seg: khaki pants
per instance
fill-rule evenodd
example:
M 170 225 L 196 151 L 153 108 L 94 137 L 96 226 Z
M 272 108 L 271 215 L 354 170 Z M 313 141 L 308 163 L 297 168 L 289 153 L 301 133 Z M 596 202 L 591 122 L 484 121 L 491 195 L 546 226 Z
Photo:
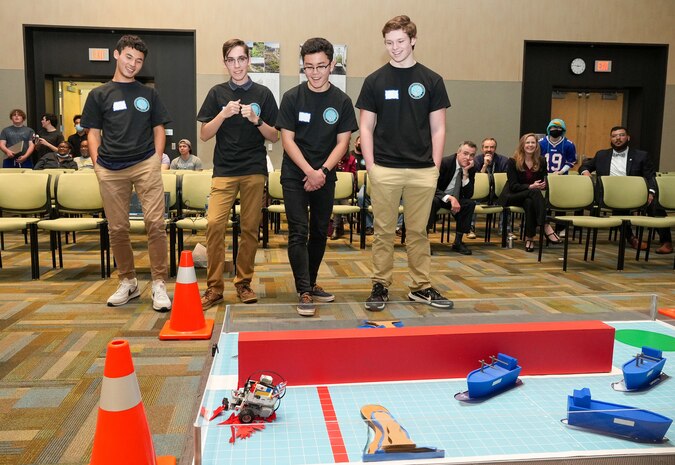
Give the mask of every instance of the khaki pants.
M 412 279 L 411 291 L 430 288 L 430 247 L 426 232 L 426 228 L 439 174 L 438 169 L 434 167 L 417 169 L 391 168 L 373 165 L 368 175 L 374 219 L 374 239 L 372 248 L 373 262 L 373 283 L 378 282 L 389 288 L 392 282 L 394 240 L 400 199 L 403 199 L 406 230 L 406 248 L 410 275 Z
M 240 216 L 241 238 L 238 251 L 234 284 L 250 284 L 254 271 L 255 257 L 258 245 L 258 235 L 259 227 L 262 216 L 262 203 L 266 176 L 260 174 L 252 175 L 212 178 L 208 215 L 208 223 L 206 236 L 207 248 L 207 287 L 222 295 L 224 288 L 223 276 L 224 270 L 225 248 L 224 240 L 232 207 L 239 192 L 241 207 Z
M 160 167 L 160 159 L 155 155 L 135 165 L 121 170 L 108 170 L 97 163 L 95 167 L 105 212 L 109 225 L 110 243 L 119 273 L 120 279 L 126 278 L 131 279 L 136 276 L 133 253 L 129 232 L 130 227 L 129 214 L 131 196 L 134 186 L 141 203 L 147 236 L 152 280 L 168 278 L 167 251 L 167 243 L 164 216 L 165 209 L 164 190 Z

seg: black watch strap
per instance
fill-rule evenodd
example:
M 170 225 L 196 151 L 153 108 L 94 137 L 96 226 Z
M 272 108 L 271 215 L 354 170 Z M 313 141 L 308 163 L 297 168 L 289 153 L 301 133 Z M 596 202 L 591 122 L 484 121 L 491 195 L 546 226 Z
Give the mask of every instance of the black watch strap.
M 264 121 L 259 116 L 259 118 L 256 124 L 255 123 L 255 127 L 259 127 L 262 126 L 262 125 Z
M 321 168 L 323 173 L 325 174 L 323 175 L 329 176 L 327 175 L 331 172 L 330 171 L 327 167 L 323 166 Z

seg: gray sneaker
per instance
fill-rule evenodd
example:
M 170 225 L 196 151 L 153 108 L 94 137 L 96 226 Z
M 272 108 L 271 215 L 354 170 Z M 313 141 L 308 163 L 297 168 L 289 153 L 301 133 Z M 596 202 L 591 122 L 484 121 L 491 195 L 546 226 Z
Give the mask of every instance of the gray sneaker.
M 309 317 L 314 316 L 316 311 L 316 306 L 314 303 L 312 296 L 310 292 L 305 292 L 301 294 L 300 293 L 299 302 L 297 306 L 297 311 L 299 315 Z
M 314 301 L 321 302 L 332 302 L 336 299 L 334 295 L 327 292 L 321 287 L 317 285 L 314 285 L 311 291 L 311 295 Z
M 107 301 L 107 305 L 112 307 L 124 305 L 130 300 L 140 296 L 136 277 L 131 279 L 125 278 L 120 281 L 120 282 L 118 287 L 114 294 L 110 296 Z

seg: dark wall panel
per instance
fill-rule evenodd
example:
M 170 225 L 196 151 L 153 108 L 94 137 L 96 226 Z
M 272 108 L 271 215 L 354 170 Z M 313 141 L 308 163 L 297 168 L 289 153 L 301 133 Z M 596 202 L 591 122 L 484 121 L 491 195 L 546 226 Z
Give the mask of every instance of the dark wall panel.
M 110 80 L 114 72 L 115 63 L 113 52 L 117 40 L 125 33 L 137 34 L 147 43 L 149 52 L 142 70 L 136 78 L 143 82 L 153 82 L 173 121 L 166 126 L 174 131 L 174 137 L 168 137 L 166 152 L 170 153 L 170 142 L 177 142 L 181 137 L 196 141 L 196 76 L 195 35 L 193 31 L 149 31 L 108 29 L 60 28 L 48 28 L 37 26 L 25 26 L 24 30 L 26 62 L 26 84 L 32 127 L 39 127 L 37 119 L 52 103 L 46 103 L 44 80 L 57 76 L 69 79 L 91 79 Z M 110 62 L 89 62 L 87 50 L 91 47 L 109 48 L 110 52 Z

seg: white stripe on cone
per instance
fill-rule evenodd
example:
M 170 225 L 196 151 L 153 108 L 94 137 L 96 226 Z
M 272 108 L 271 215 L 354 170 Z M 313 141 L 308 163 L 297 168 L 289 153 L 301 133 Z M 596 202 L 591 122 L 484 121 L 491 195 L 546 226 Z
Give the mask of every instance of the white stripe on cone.
M 135 372 L 126 376 L 117 378 L 103 377 L 100 401 L 100 408 L 105 411 L 114 412 L 126 411 L 138 405 L 141 401 L 141 395 Z
M 197 282 L 196 275 L 194 267 L 179 267 L 176 279 L 176 284 L 193 284 Z

